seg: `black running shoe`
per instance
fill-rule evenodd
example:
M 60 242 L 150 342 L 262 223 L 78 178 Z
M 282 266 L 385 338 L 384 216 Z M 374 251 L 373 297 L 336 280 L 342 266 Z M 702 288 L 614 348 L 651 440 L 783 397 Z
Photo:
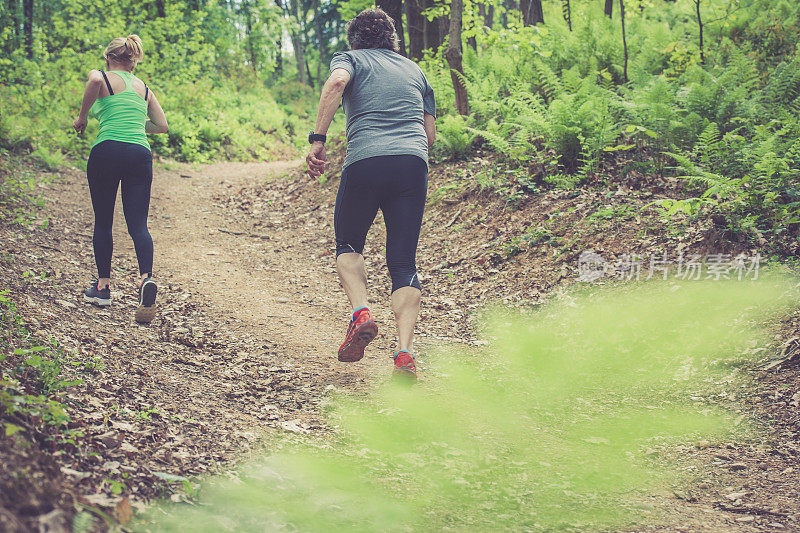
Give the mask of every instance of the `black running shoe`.
M 139 289 L 139 304 L 135 314 L 135 320 L 140 323 L 148 323 L 152 321 L 156 313 L 156 306 L 155 304 L 157 292 L 157 284 L 150 278 L 146 278 Z
M 110 286 L 103 289 L 98 289 L 99 281 L 98 281 L 84 291 L 84 300 L 95 305 L 103 307 L 108 306 L 111 304 Z

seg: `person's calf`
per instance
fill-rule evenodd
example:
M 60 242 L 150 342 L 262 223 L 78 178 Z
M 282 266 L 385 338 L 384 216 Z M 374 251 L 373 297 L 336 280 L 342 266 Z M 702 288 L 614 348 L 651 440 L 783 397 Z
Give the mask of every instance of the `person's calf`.
M 354 252 L 348 252 L 337 255 L 336 265 L 341 284 L 350 302 L 354 309 L 361 307 L 367 306 L 366 270 L 364 258 L 361 254 Z
M 418 319 L 421 303 L 421 292 L 418 288 L 407 286 L 398 289 L 393 292 L 391 297 L 392 307 L 396 322 L 398 334 L 398 350 L 404 350 L 411 351 L 413 347 L 414 328 Z

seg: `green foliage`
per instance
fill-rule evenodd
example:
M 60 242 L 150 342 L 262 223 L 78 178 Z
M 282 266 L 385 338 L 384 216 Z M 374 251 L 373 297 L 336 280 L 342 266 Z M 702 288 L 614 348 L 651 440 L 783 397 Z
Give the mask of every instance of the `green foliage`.
M 164 80 L 143 78 L 153 89 L 165 110 L 170 127 L 169 134 L 148 136 L 155 154 L 183 161 L 202 162 L 218 158 L 249 160 L 268 157 L 286 151 L 305 130 L 302 125 L 308 121 L 310 106 L 304 110 L 294 107 L 282 106 L 275 102 L 263 84 L 241 80 L 236 83 L 226 79 L 188 81 L 170 76 Z M 83 82 L 89 69 L 102 67 L 96 59 L 87 60 L 83 72 L 59 70 L 58 66 L 67 61 L 58 59 L 56 68 L 41 69 L 42 86 L 38 89 L 27 85 L 0 86 L 0 97 L 14 110 L 13 114 L 4 114 L 0 122 L 0 134 L 4 147 L 11 149 L 30 148 L 34 157 L 50 167 L 64 164 L 66 155 L 85 158 L 96 135 L 98 123 L 91 119 L 84 139 L 70 131 L 81 98 Z M 27 67 L 39 70 L 39 66 L 32 64 Z M 53 90 L 60 85 L 61 91 Z
M 78 381 L 63 379 L 62 372 L 66 359 L 62 348 L 55 341 L 42 345 L 35 340 L 23 322 L 7 291 L 0 291 L 0 323 L 3 333 L 0 337 L 0 417 L 6 436 L 22 432 L 29 438 L 45 436 L 49 438 L 65 439 L 71 437 L 70 432 L 66 427 L 69 417 L 63 405 L 54 395 L 59 392 L 78 383 Z
M 438 131 L 437 135 L 446 155 L 451 159 L 455 160 L 464 158 L 470 153 L 472 144 L 475 137 L 472 131 L 467 126 L 468 122 L 465 118 L 459 115 L 445 115 L 437 126 Z
M 35 207 L 44 205 L 44 199 L 37 194 L 36 181 L 33 174 L 22 167 L 4 150 L 0 147 L 0 224 L 14 224 L 31 226 L 36 222 Z
M 86 158 L 97 131 L 97 123 L 91 119 L 84 139 L 76 136 L 70 127 L 79 107 L 87 74 L 90 69 L 104 68 L 102 50 L 113 37 L 137 33 L 143 38 L 145 57 L 135 71 L 153 90 L 165 110 L 170 126 L 169 134 L 149 136 L 155 154 L 184 161 L 201 162 L 222 158 L 242 160 L 260 159 L 290 152 L 306 130 L 313 103 L 305 99 L 279 105 L 270 94 L 277 54 L 276 43 L 282 36 L 283 22 L 275 2 L 257 1 L 235 6 L 209 2 L 136 2 L 104 4 L 82 0 L 58 0 L 37 5 L 34 60 L 26 59 L 24 50 L 15 44 L 19 37 L 8 24 L 9 15 L 0 8 L 0 49 L 11 51 L 0 59 L 0 98 L 5 106 L 0 121 L 0 145 L 7 149 L 29 153 L 49 167 L 65 164 L 67 157 Z M 239 37 L 244 23 L 249 24 L 244 40 Z M 75 20 L 82 21 L 80 32 L 75 31 Z
M 573 16 L 573 32 L 563 24 L 549 22 L 544 27 L 492 29 L 483 37 L 487 45 L 476 54 L 466 53 L 463 80 L 469 95 L 471 115 L 468 119 L 443 117 L 439 124 L 448 132 L 439 138 L 443 151 L 463 157 L 464 135 L 462 125 L 479 140 L 471 144 L 497 152 L 503 165 L 513 169 L 545 169 L 544 184 L 569 189 L 608 169 L 633 168 L 662 175 L 681 171 L 691 175 L 687 188 L 701 193 L 693 199 L 658 201 L 667 214 L 721 215 L 731 230 L 751 235 L 791 236 L 799 233 L 796 181 L 800 167 L 795 156 L 800 135 L 800 31 L 800 5 L 784 1 L 748 0 L 735 10 L 728 1 L 704 1 L 708 33 L 712 29 L 718 37 L 705 45 L 706 64 L 701 64 L 696 38 L 685 38 L 697 29 L 692 3 L 662 3 L 629 13 L 629 84 L 621 85 L 622 61 L 618 23 L 601 15 L 602 2 L 583 7 L 582 17 Z M 449 71 L 433 59 L 426 64 L 443 108 L 453 107 Z M 671 154 L 684 154 L 679 171 L 669 167 L 675 159 Z M 781 53 L 762 48 L 764 39 L 773 41 Z
M 273 530 L 318 531 L 518 531 L 603 530 L 630 529 L 644 514 L 634 501 L 650 491 L 662 491 L 683 480 L 673 461 L 665 460 L 676 445 L 703 439 L 718 442 L 748 433 L 747 422 L 735 428 L 736 414 L 701 400 L 717 394 L 736 377 L 734 364 L 742 361 L 745 348 L 766 337 L 759 325 L 788 313 L 796 305 L 797 295 L 788 281 L 700 282 L 693 284 L 650 284 L 573 297 L 543 306 L 523 317 L 500 313 L 489 322 L 488 338 L 496 339 L 488 357 L 473 350 L 442 350 L 427 359 L 428 378 L 413 388 L 382 384 L 371 397 L 341 395 L 333 399 L 328 410 L 329 422 L 340 430 L 338 436 L 304 444 L 295 435 L 270 457 L 244 465 L 235 479 L 210 479 L 200 491 L 199 505 L 179 507 L 168 503 L 150 512 L 140 528 L 161 531 Z
M 539 244 L 558 241 L 558 239 L 553 234 L 551 230 L 541 226 L 530 226 L 522 235 L 515 237 L 504 246 L 505 256 L 512 257 L 524 252 L 526 250 Z

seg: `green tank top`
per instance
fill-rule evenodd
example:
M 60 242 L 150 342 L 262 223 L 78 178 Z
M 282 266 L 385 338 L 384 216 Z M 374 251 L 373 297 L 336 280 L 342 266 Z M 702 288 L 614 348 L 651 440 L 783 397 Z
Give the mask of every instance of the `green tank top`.
M 121 92 L 97 99 L 90 109 L 91 113 L 100 121 L 100 128 L 96 139 L 92 147 L 106 140 L 111 140 L 138 144 L 150 149 L 145 130 L 148 106 L 146 101 L 133 88 L 134 75 L 127 71 L 110 71 L 121 77 L 125 83 L 125 89 Z

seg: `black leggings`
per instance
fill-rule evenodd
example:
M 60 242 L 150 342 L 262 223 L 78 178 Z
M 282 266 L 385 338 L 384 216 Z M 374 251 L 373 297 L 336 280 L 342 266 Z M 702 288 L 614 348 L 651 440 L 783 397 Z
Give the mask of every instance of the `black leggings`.
M 416 252 L 425 204 L 427 188 L 427 165 L 420 157 L 409 155 L 381 156 L 360 160 L 346 167 L 342 173 L 334 214 L 334 224 L 337 252 L 337 256 L 343 253 L 362 253 L 368 231 L 374 220 L 379 208 L 382 210 L 387 230 L 386 249 L 387 264 L 392 281 L 392 293 L 401 287 L 411 286 L 421 290 L 415 263 Z
M 148 230 L 147 225 L 152 177 L 152 154 L 146 147 L 138 144 L 106 140 L 97 145 L 92 149 L 87 166 L 87 174 L 91 198 L 95 216 L 93 242 L 95 259 L 99 278 L 109 278 L 113 245 L 112 231 L 114 210 L 118 187 L 122 182 L 122 194 L 123 210 L 128 231 L 133 240 L 138 262 L 140 274 L 152 274 L 153 256 L 153 242 Z

